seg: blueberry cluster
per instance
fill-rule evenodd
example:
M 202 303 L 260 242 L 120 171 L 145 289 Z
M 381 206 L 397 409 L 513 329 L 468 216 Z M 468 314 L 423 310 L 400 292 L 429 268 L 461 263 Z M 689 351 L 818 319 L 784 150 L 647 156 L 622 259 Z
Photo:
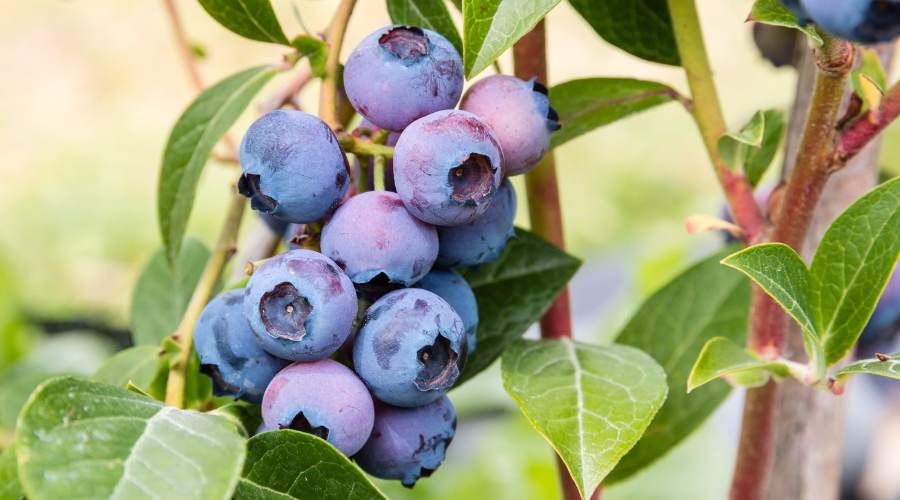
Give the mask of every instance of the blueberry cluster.
M 900 0 L 781 0 L 784 4 L 796 14 L 801 24 L 812 22 L 828 32 L 845 39 L 865 43 L 874 43 L 890 41 L 900 35 Z
M 463 87 L 462 61 L 453 46 L 439 34 L 417 27 L 389 26 L 372 33 L 355 48 L 345 65 L 344 84 L 349 101 L 364 119 L 357 138 L 385 129 L 394 148 L 393 161 L 386 165 L 386 190 L 352 193 L 350 168 L 337 136 L 321 119 L 297 110 L 275 110 L 251 125 L 239 148 L 243 172 L 238 187 L 272 227 L 280 231 L 287 224 L 322 223 L 320 252 L 297 247 L 264 262 L 255 270 L 244 289 L 226 292 L 209 303 L 198 321 L 194 340 L 203 371 L 213 379 L 216 393 L 262 404 L 263 430 L 290 428 L 320 436 L 376 477 L 398 479 L 408 486 L 437 469 L 455 432 L 456 414 L 446 392 L 456 383 L 468 354 L 475 350 L 478 313 L 474 292 L 454 267 L 479 265 L 497 258 L 513 235 L 516 193 L 506 176 L 527 173 L 547 154 L 550 134 L 560 127 L 543 85 L 509 76 L 490 76 L 473 85 L 456 111 Z

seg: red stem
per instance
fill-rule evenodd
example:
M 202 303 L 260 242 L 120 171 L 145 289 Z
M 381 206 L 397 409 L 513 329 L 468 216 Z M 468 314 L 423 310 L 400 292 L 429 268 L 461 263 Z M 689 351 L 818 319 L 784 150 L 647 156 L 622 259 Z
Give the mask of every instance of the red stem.
M 883 98 L 879 108 L 875 110 L 870 110 L 859 117 L 840 134 L 833 160 L 838 167 L 843 165 L 862 150 L 870 141 L 889 125 L 900 115 L 900 82 L 891 87 Z
M 828 37 L 823 48 L 817 54 L 819 72 L 796 163 L 773 218 L 775 225 L 769 240 L 784 243 L 800 252 L 820 197 L 831 172 L 831 157 L 839 112 L 854 54 L 853 46 L 845 41 Z M 757 500 L 763 498 L 770 471 L 774 446 L 775 413 L 778 387 L 773 381 L 765 386 L 747 391 L 738 452 L 730 493 L 731 500 Z M 786 314 L 775 302 L 756 286 L 753 295 L 748 346 L 763 357 L 770 358 L 782 355 L 784 351 L 787 323 Z
M 559 190 L 555 166 L 555 159 L 552 151 L 525 177 L 531 226 L 534 232 L 559 248 L 565 248 Z M 547 72 L 545 24 L 543 20 L 535 26 L 533 30 L 521 38 L 513 47 L 514 71 L 516 76 L 523 79 L 535 77 L 544 84 L 548 83 Z M 566 287 L 561 293 L 542 318 L 540 322 L 541 337 L 550 339 L 572 337 L 572 328 L 568 290 Z M 578 489 L 561 459 L 557 458 L 557 462 L 563 495 L 566 500 L 580 500 Z M 599 500 L 601 491 L 599 486 L 590 498 Z

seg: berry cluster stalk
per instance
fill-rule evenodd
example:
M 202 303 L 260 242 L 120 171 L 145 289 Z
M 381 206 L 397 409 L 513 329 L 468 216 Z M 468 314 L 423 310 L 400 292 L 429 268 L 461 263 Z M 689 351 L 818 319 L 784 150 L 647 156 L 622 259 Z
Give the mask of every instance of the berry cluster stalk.
M 532 231 L 561 249 L 565 248 L 559 190 L 556 172 L 554 155 L 551 150 L 536 167 L 525 176 L 530 220 Z M 525 80 L 535 77 L 543 83 L 548 84 L 546 56 L 545 25 L 543 19 L 513 46 L 514 70 L 516 76 Z M 568 291 L 566 287 L 541 319 L 540 323 L 541 337 L 551 339 L 572 337 L 572 327 Z M 580 496 L 576 485 L 562 460 L 557 457 L 557 462 L 562 489 L 565 500 L 578 500 Z M 600 498 L 600 487 L 590 497 L 595 500 Z

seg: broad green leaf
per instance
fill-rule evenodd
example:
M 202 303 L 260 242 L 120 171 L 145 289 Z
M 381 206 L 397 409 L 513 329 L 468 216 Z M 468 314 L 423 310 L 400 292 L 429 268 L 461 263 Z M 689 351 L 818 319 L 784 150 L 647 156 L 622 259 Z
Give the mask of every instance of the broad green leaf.
M 573 7 L 591 26 L 598 35 L 611 44 L 629 53 L 645 60 L 672 65 L 681 65 L 669 12 L 666 0 L 569 0 Z
M 588 498 L 597 486 L 638 440 L 666 398 L 667 386 L 663 370 L 652 358 L 635 348 L 618 345 L 596 346 L 563 339 L 530 341 L 519 340 L 509 346 L 502 356 L 502 374 L 504 387 L 534 427 L 555 449 L 569 470 L 583 498 Z
M 711 384 L 688 395 L 685 390 L 689 373 L 703 346 L 711 337 L 722 336 L 742 344 L 747 335 L 750 292 L 749 283 L 744 277 L 720 265 L 719 261 L 727 254 L 727 250 L 707 258 L 684 272 L 647 299 L 617 337 L 616 342 L 641 349 L 656 360 L 665 370 L 669 389 L 666 401 L 638 443 L 619 463 L 614 470 L 603 482 L 608 485 L 625 479 L 661 457 L 702 424 L 728 396 L 731 388 L 725 383 Z
M 460 270 L 475 292 L 479 313 L 479 323 L 477 331 L 477 349 L 469 356 L 457 386 L 486 368 L 501 355 L 506 346 L 523 335 L 547 310 L 580 266 L 579 260 L 551 245 L 532 233 L 517 228 L 516 237 L 509 242 L 505 251 L 496 261 L 481 266 L 477 269 Z
M 551 135 L 551 146 L 556 147 L 592 130 L 653 107 L 669 102 L 678 97 L 678 93 L 669 86 L 654 82 L 622 78 L 587 78 L 565 82 L 552 87 L 549 92 L 550 103 L 559 115 L 562 128 Z
M 0 453 L 0 500 L 14 500 L 25 499 L 24 494 L 17 476 L 17 466 L 15 449 L 11 447 Z
M 83 332 L 71 332 L 42 337 L 27 356 L 0 373 L 0 432 L 14 429 L 20 411 L 36 387 L 49 378 L 61 375 L 78 375 L 89 376 L 110 356 L 116 351 L 113 343 L 96 335 Z
M 321 39 L 308 35 L 300 35 L 291 40 L 291 46 L 297 49 L 299 53 L 308 58 L 313 75 L 320 78 L 324 76 L 325 72 L 325 66 L 328 54 L 328 46 Z
M 156 399 L 166 396 L 153 390 L 153 383 L 167 363 L 159 346 L 139 345 L 122 351 L 107 360 L 94 374 L 93 380 L 118 387 L 126 387 L 130 382 Z
M 202 242 L 188 237 L 184 242 L 173 267 L 167 262 L 164 248 L 155 252 L 139 277 L 133 293 L 131 307 L 131 325 L 133 342 L 137 345 L 145 345 L 158 346 L 163 339 L 174 332 L 185 310 L 211 253 Z
M 782 4 L 780 0 L 756 0 L 748 19 L 750 21 L 796 29 L 804 33 L 812 44 L 816 47 L 821 47 L 823 44 L 823 40 L 813 26 L 808 24 L 804 26 L 800 25 L 795 14 Z
M 882 92 L 886 89 L 888 84 L 886 74 L 877 51 L 868 47 L 858 47 L 861 58 L 861 64 L 859 68 L 853 71 L 854 88 L 859 94 L 862 90 L 857 87 L 857 77 L 864 75 L 868 77 L 874 85 L 876 85 Z M 864 97 L 861 93 L 859 97 Z
M 853 375 L 860 374 L 867 374 L 896 379 L 900 379 L 900 352 L 887 355 L 881 355 L 875 358 L 860 360 L 847 365 L 836 372 L 835 377 L 841 382 Z
M 723 259 L 722 263 L 746 274 L 782 307 L 800 326 L 803 333 L 806 352 L 818 375 L 824 375 L 824 357 L 822 353 L 821 336 L 814 320 L 815 316 L 811 300 L 810 274 L 805 264 L 797 253 L 790 247 L 781 243 L 766 243 L 744 249 Z
M 268 431 L 253 437 L 247 444 L 248 452 L 242 476 L 235 494 L 235 500 L 278 500 L 291 498 L 302 499 L 342 500 L 347 499 L 383 499 L 387 498 L 374 486 L 358 467 L 327 442 L 312 435 L 291 430 Z
M 227 29 L 243 37 L 254 40 L 289 45 L 288 40 L 281 27 L 269 0 L 199 0 L 199 2 L 209 15 Z
M 466 77 L 472 78 L 494 62 L 497 58 L 520 38 L 531 30 L 560 0 L 463 0 L 464 35 L 463 58 Z
M 242 428 L 245 434 L 249 436 L 255 434 L 262 423 L 261 406 L 244 401 L 231 399 L 230 397 L 217 397 L 212 401 L 218 406 L 209 413 L 225 416 L 230 419 Z
M 163 155 L 157 197 L 158 222 L 168 261 L 174 263 L 181 245 L 200 175 L 212 149 L 220 138 L 233 124 L 257 93 L 277 72 L 273 66 L 260 66 L 237 73 L 218 83 L 201 93 L 179 118 L 170 135 Z
M 446 6 L 443 1 L 427 0 L 387 0 L 387 7 L 391 20 L 395 24 L 418 26 L 434 31 L 442 35 L 450 41 L 461 55 L 463 48 L 462 40 Z
M 104 384 L 68 377 L 50 380 L 37 389 L 23 409 L 16 434 L 19 476 L 28 497 L 33 500 L 67 498 L 172 498 L 229 499 L 234 491 L 245 456 L 244 442 L 236 428 L 225 418 L 176 409 L 126 390 Z
M 891 275 L 900 254 L 900 177 L 883 184 L 854 203 L 832 223 L 819 245 L 811 267 L 811 298 L 817 312 L 817 321 L 825 348 L 826 363 L 830 365 L 843 358 L 857 341 Z
M 785 360 L 764 361 L 729 339 L 721 337 L 717 337 L 709 340 L 700 353 L 690 373 L 687 383 L 687 391 L 690 392 L 716 379 L 725 378 L 732 384 L 747 387 L 759 387 L 768 382 L 771 373 L 779 377 L 791 375 L 802 377 L 805 373 L 805 366 Z
M 751 120 L 737 133 L 726 133 L 718 140 L 717 147 L 719 154 L 732 170 L 744 172 L 753 186 L 756 186 L 770 165 L 779 148 L 784 131 L 784 118 L 782 113 L 776 109 L 756 112 Z

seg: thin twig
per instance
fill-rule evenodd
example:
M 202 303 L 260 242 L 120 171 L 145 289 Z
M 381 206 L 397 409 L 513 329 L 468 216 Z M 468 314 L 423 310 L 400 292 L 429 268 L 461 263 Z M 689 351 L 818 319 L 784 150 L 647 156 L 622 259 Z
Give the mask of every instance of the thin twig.
M 334 130 L 339 131 L 342 127 L 337 115 L 337 88 L 339 76 L 340 53 L 349 20 L 357 0 L 342 0 L 336 11 L 328 29 L 326 40 L 329 46 L 328 56 L 325 67 L 325 72 L 321 86 L 319 105 L 319 117 Z
M 291 79 L 286 82 L 284 86 L 275 91 L 272 95 L 260 101 L 257 107 L 259 114 L 262 115 L 286 105 L 296 105 L 295 101 L 297 96 L 300 92 L 313 78 L 312 71 L 308 64 L 303 64 L 297 71 Z

